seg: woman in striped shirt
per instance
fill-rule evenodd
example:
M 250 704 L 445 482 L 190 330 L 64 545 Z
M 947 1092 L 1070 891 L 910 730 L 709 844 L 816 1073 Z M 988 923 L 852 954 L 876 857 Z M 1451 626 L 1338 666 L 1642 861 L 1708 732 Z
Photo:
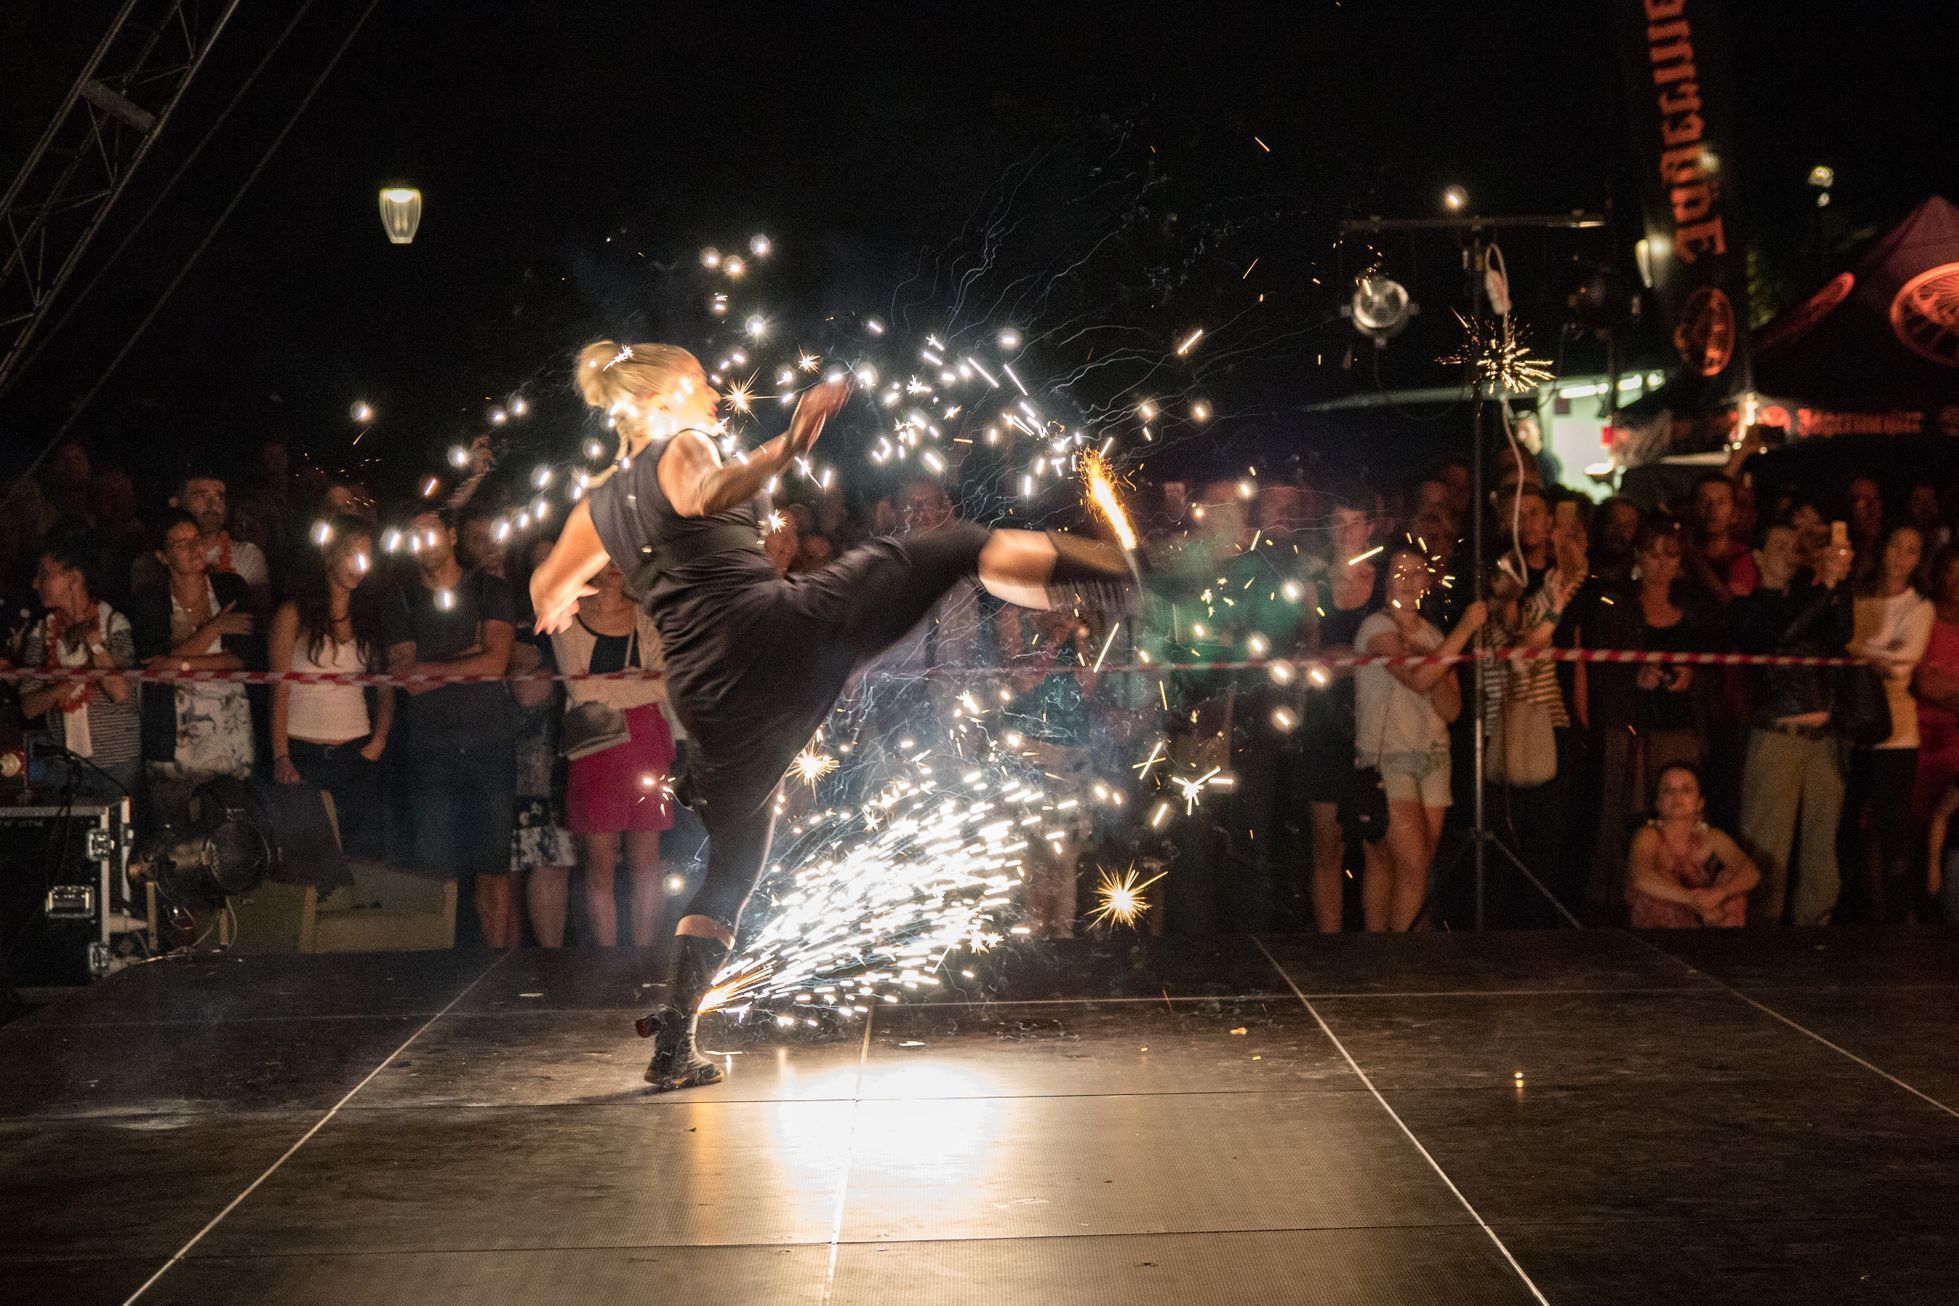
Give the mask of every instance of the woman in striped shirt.
M 42 720 L 47 737 L 65 752 L 34 777 L 37 782 L 83 795 L 109 799 L 134 794 L 140 771 L 140 719 L 132 682 L 118 675 L 99 680 L 22 681 L 22 715 L 29 720 Z M 129 619 L 93 596 L 86 571 L 94 555 L 93 540 L 86 532 L 72 529 L 53 534 L 42 546 L 34 587 L 48 612 L 27 631 L 22 648 L 22 665 L 49 669 L 125 670 L 135 665 L 136 651 Z

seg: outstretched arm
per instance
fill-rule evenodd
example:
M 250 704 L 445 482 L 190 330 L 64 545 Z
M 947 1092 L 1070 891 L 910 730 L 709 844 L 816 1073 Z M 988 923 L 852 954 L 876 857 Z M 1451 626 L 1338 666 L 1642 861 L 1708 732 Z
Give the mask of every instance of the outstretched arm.
M 587 583 L 602 570 L 610 560 L 591 519 L 589 500 L 580 501 L 573 509 L 550 555 L 533 573 L 529 587 L 536 617 L 535 628 L 542 633 L 555 633 L 568 627 L 581 596 L 592 592 Z
M 851 393 L 851 380 L 847 377 L 817 385 L 801 398 L 788 430 L 742 459 L 723 462 L 709 437 L 697 431 L 684 431 L 674 436 L 662 456 L 658 469 L 659 485 L 676 512 L 687 517 L 711 516 L 726 512 L 752 499 L 770 480 L 813 447 L 828 418 L 841 409 Z

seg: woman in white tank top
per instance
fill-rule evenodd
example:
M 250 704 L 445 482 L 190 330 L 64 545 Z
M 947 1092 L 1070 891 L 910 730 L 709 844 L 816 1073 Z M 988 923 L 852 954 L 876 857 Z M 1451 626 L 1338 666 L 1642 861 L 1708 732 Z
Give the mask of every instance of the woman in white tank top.
M 394 711 L 393 690 L 385 686 L 378 688 L 371 716 L 365 686 L 279 682 L 273 686 L 271 724 L 275 777 L 281 784 L 309 784 L 330 795 L 344 848 L 356 856 L 379 857 L 384 849 L 384 829 L 377 762 L 386 747 Z M 352 674 L 378 669 L 383 663 L 378 615 L 358 592 L 372 555 L 371 527 L 361 518 L 340 515 L 327 522 L 319 559 L 305 559 L 294 599 L 282 605 L 273 618 L 269 638 L 270 670 Z

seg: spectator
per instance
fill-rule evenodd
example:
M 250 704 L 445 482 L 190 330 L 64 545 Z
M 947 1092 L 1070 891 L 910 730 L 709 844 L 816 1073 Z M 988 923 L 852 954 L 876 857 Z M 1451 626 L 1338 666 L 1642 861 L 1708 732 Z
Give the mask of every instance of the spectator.
M 1359 767 L 1376 769 L 1387 800 L 1388 818 L 1383 877 L 1363 884 L 1364 911 L 1369 930 L 1408 930 L 1421 910 L 1450 795 L 1449 725 L 1461 712 L 1461 693 L 1453 664 L 1361 667 L 1356 672 L 1356 760 Z M 1473 601 L 1447 636 L 1419 614 L 1434 581 L 1427 558 L 1416 545 L 1402 544 L 1390 548 L 1384 560 L 1387 570 L 1386 605 L 1363 621 L 1354 638 L 1364 653 L 1382 656 L 1461 652 L 1487 617 L 1483 603 Z
M 322 499 L 322 508 L 329 515 L 358 517 L 366 521 L 371 529 L 377 522 L 377 506 L 373 496 L 363 483 L 350 479 L 336 478 L 328 484 Z
M 478 502 L 460 511 L 458 525 L 458 555 L 462 565 L 473 570 L 482 571 L 508 583 L 508 553 L 505 540 L 499 538 L 498 515 L 495 510 Z
M 1884 511 L 1880 486 L 1875 477 L 1860 475 L 1852 479 L 1846 488 L 1846 514 L 1851 545 L 1854 551 L 1852 580 L 1861 585 L 1875 578 L 1882 566 Z
M 800 538 L 798 555 L 790 571 L 797 573 L 819 570 L 833 560 L 835 553 L 834 544 L 828 536 L 814 532 L 805 532 Z
M 1927 831 L 1927 865 L 1925 887 L 1928 899 L 1935 905 L 1943 922 L 1949 925 L 1959 924 L 1959 844 L 1949 838 L 1953 817 L 1959 814 L 1959 778 L 1949 784 L 1932 810 Z
M 921 622 L 864 669 L 862 675 L 869 697 L 870 729 L 873 734 L 888 734 L 927 723 L 913 718 L 935 710 L 948 720 L 957 694 L 966 686 L 944 679 L 926 680 L 934 668 L 979 666 L 983 644 L 991 645 L 989 612 L 995 606 L 975 580 L 968 578 L 953 585 Z M 938 481 L 928 476 L 908 477 L 899 489 L 897 504 L 900 539 L 942 527 L 954 517 L 951 501 Z
M 1747 898 L 1761 880 L 1758 871 L 1731 837 L 1707 824 L 1698 768 L 1684 761 L 1661 767 L 1656 786 L 1655 817 L 1633 837 L 1626 865 L 1626 894 L 1633 928 L 1739 927 L 1745 924 Z
M 1736 559 L 1751 552 L 1745 542 L 1733 534 L 1737 511 L 1736 486 L 1721 472 L 1708 472 L 1695 482 L 1690 513 L 1692 533 L 1683 554 L 1686 579 L 1701 597 L 1717 607 L 1724 607 L 1733 596 L 1727 578 Z
M 1915 786 L 1914 814 L 1922 824 L 1959 772 L 1959 546 L 1948 545 L 1938 553 L 1931 568 L 1931 595 L 1936 615 L 1913 683 L 1920 740 Z
M 1920 532 L 1926 565 L 1950 542 L 1950 534 L 1944 524 L 1942 507 L 1936 486 L 1920 482 L 1912 485 L 1907 500 L 1906 521 Z M 1928 566 L 1915 581 L 1923 591 L 1933 588 Z
M 1018 734 L 1018 752 L 1043 771 L 1055 802 L 1075 801 L 1067 814 L 1057 814 L 1048 831 L 1059 836 L 1031 841 L 1027 895 L 1029 922 L 1036 938 L 1073 938 L 1078 914 L 1078 864 L 1082 843 L 1090 831 L 1087 806 L 1082 800 L 1091 770 L 1089 705 L 1098 688 L 1096 675 L 1075 673 L 1095 656 L 1087 627 L 1066 610 L 1029 611 L 1011 608 L 1002 610 L 1001 640 L 1009 659 L 1007 686 L 1015 695 L 1002 711 L 1002 721 Z
M 775 566 L 779 575 L 787 575 L 801 550 L 801 533 L 798 514 L 776 510 L 768 519 L 768 529 L 763 541 L 764 551 Z
M 1707 695 L 1702 688 L 1713 680 L 1701 668 L 1679 663 L 1630 665 L 1603 663 L 1588 667 L 1591 721 L 1602 780 L 1600 809 L 1593 842 L 1587 898 L 1592 906 L 1615 917 L 1625 899 L 1625 886 L 1617 880 L 1626 863 L 1627 840 L 1633 819 L 1633 795 L 1656 793 L 1662 770 L 1678 763 L 1700 764 L 1704 756 Z M 1711 611 L 1697 591 L 1682 582 L 1682 546 L 1678 529 L 1667 523 L 1643 527 L 1636 547 L 1637 587 L 1614 604 L 1601 606 L 1585 641 L 1590 647 L 1657 652 L 1711 651 L 1718 641 Z
M 1310 825 L 1311 895 L 1315 926 L 1321 933 L 1339 933 L 1344 922 L 1345 847 L 1352 835 L 1362 850 L 1364 883 L 1388 884 L 1387 873 L 1381 863 L 1383 828 L 1347 829 L 1356 824 L 1355 796 L 1362 792 L 1364 774 L 1356 764 L 1355 690 L 1352 669 L 1330 669 L 1328 685 L 1306 695 L 1301 720 L 1301 750 Z M 1331 558 L 1304 607 L 1309 614 L 1308 651 L 1325 658 L 1353 656 L 1360 625 L 1379 604 L 1383 572 L 1368 555 L 1371 527 L 1367 514 L 1350 493 L 1333 508 L 1330 534 Z
M 623 712 L 629 737 L 625 742 L 570 762 L 567 780 L 567 824 L 584 851 L 586 905 L 594 943 L 614 947 L 618 941 L 614 881 L 622 840 L 630 878 L 632 942 L 646 947 L 656 943 L 664 899 L 660 873 L 660 834 L 673 825 L 671 785 L 675 756 L 673 735 L 665 713 L 666 693 L 659 640 L 649 615 L 624 594 L 624 576 L 616 564 L 608 564 L 593 582 L 598 592 L 581 600 L 572 624 L 551 637 L 558 665 L 567 674 L 645 669 L 651 675 L 637 679 L 573 682 L 567 687 L 570 703 L 600 702 Z
M 1506 774 L 1493 775 L 1500 808 L 1510 823 L 1519 859 L 1541 883 L 1569 902 L 1582 895 L 1583 882 L 1558 883 L 1574 877 L 1565 852 L 1571 792 L 1580 760 L 1556 665 L 1547 659 L 1495 663 L 1486 671 L 1485 725 L 1493 756 L 1505 764 Z M 1553 565 L 1543 574 L 1543 583 L 1527 593 L 1520 577 L 1503 565 L 1496 568 L 1486 624 L 1477 633 L 1477 644 L 1484 649 L 1511 646 L 1540 650 L 1549 647 L 1565 608 L 1587 571 L 1582 542 L 1575 525 L 1558 528 Z M 1550 728 L 1550 737 L 1528 742 L 1525 731 L 1509 731 L 1513 714 L 1540 709 Z M 1525 519 L 1550 521 L 1540 493 L 1524 489 Z M 1533 764 L 1550 772 L 1549 779 L 1519 782 Z M 1521 755 L 1532 746 L 1545 750 L 1533 759 Z M 1504 745 L 1517 743 L 1516 756 Z
M 184 477 L 170 506 L 188 512 L 198 524 L 208 564 L 215 574 L 237 574 L 251 590 L 250 610 L 255 614 L 262 614 L 270 608 L 270 578 L 267 560 L 262 549 L 248 540 L 234 540 L 227 530 L 227 506 L 226 483 L 222 477 L 203 471 L 196 471 Z
M 95 480 L 93 522 L 98 556 L 104 561 L 95 573 L 101 577 L 105 595 L 118 603 L 127 596 L 134 560 L 149 551 L 151 537 L 139 515 L 137 491 L 129 474 L 121 468 L 111 467 L 100 472 Z
M 332 797 L 342 846 L 352 855 L 377 859 L 385 853 L 385 822 L 378 763 L 387 746 L 395 712 L 395 689 L 385 685 L 370 692 L 357 685 L 280 682 L 271 687 L 271 739 L 275 780 L 282 784 L 309 784 Z M 374 548 L 369 526 L 363 518 L 341 515 L 326 521 L 326 541 L 316 554 L 302 557 L 293 598 L 280 606 L 269 627 L 269 666 L 273 672 L 368 673 L 385 671 L 384 627 L 374 588 L 364 584 Z
M 1604 588 L 1630 587 L 1636 548 L 1645 517 L 1637 504 L 1621 496 L 1613 496 L 1598 504 L 1588 530 L 1591 578 Z
M 1523 582 L 1525 594 L 1536 592 L 1555 562 L 1553 543 L 1553 518 L 1549 503 L 1541 489 L 1531 484 L 1513 485 L 1499 495 L 1496 537 L 1502 541 L 1506 549 L 1505 561 L 1522 568 L 1517 578 Z
M 1874 664 L 1882 672 L 1891 721 L 1891 734 L 1879 744 L 1852 750 L 1843 834 L 1852 865 L 1861 871 L 1861 892 L 1848 895 L 1864 920 L 1906 921 L 1914 904 L 1910 868 L 1915 855 L 1911 804 L 1916 778 L 1919 731 L 1911 682 L 1927 647 L 1935 615 L 1934 606 L 1910 584 L 1921 561 L 1922 538 L 1915 526 L 1896 526 L 1884 537 L 1877 574 L 1859 589 L 1854 605 L 1854 631 L 1848 652 Z
M 515 743 L 516 796 L 511 869 L 513 876 L 524 876 L 525 899 L 532 929 L 541 947 L 557 948 L 564 942 L 570 872 L 577 859 L 577 849 L 563 810 L 559 752 L 564 696 L 561 685 L 546 679 L 518 679 L 509 685 L 518 710 Z M 533 618 L 527 611 L 517 625 L 510 670 L 518 676 L 557 669 L 552 638 L 537 634 Z M 534 571 L 548 554 L 554 541 L 539 537 L 531 542 L 526 572 Z M 515 586 L 521 605 L 528 609 L 528 584 Z
M 419 867 L 473 883 L 473 898 L 482 939 L 493 950 L 517 945 L 516 900 L 509 870 L 514 810 L 514 703 L 503 684 L 408 685 L 404 758 L 409 803 L 414 815 L 414 858 Z M 509 585 L 485 572 L 465 572 L 455 557 L 456 533 L 447 509 L 422 508 L 409 523 L 418 573 L 400 584 L 384 607 L 389 666 L 395 676 L 504 675 L 508 668 L 515 626 L 515 600 Z
M 1832 677 L 1826 669 L 1811 667 L 1757 667 L 1753 679 L 1753 713 L 1744 769 L 1740 832 L 1763 875 L 1756 923 L 1778 925 L 1787 907 L 1796 926 L 1827 924 L 1840 888 L 1835 840 L 1844 794 L 1840 737 L 1833 725 Z M 1740 650 L 1748 653 L 1840 657 L 1855 628 L 1847 579 L 1851 550 L 1831 547 L 1820 554 L 1814 579 L 1800 574 L 1797 530 L 1784 524 L 1766 529 L 1758 557 L 1760 583 L 1753 593 L 1731 605 L 1730 618 Z M 1799 824 L 1801 864 L 1791 885 L 1789 858 Z
M 182 510 L 173 510 L 165 524 L 158 556 L 167 580 L 138 590 L 132 599 L 131 616 L 136 650 L 150 673 L 226 672 L 259 668 L 264 647 L 256 638 L 247 585 L 238 575 L 210 574 L 198 522 Z M 192 682 L 176 685 L 147 682 L 140 689 L 144 755 L 147 760 L 154 809 L 168 820 L 186 814 L 191 794 L 201 783 L 222 776 L 246 779 L 254 765 L 253 721 L 245 685 L 233 682 Z
M 105 800 L 136 793 L 140 776 L 140 722 L 133 684 L 125 677 L 113 676 L 100 680 L 22 681 L 21 708 L 24 719 L 44 722 L 44 736 L 65 753 L 49 760 L 36 781 L 56 789 Z M 87 531 L 72 528 L 55 534 L 42 546 L 34 586 L 47 614 L 28 629 L 21 645 L 20 665 L 30 668 L 130 669 L 137 662 L 133 633 L 128 618 L 93 596 L 86 572 L 94 551 Z
M 72 522 L 92 522 L 94 515 L 91 491 L 94 479 L 91 453 L 87 440 L 80 436 L 69 436 L 58 441 L 48 454 L 40 479 L 47 499 L 60 519 Z
M 1454 497 L 1447 484 L 1437 477 L 1431 476 L 1416 483 L 1411 498 L 1408 532 L 1425 548 L 1438 567 L 1446 572 L 1453 563 L 1461 530 L 1461 520 L 1454 510 Z

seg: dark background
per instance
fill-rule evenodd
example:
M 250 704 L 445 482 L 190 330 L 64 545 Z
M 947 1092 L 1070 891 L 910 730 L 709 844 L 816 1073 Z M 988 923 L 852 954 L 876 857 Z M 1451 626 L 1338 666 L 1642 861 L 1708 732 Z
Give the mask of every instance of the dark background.
M 1088 417 L 1139 396 L 1205 395 L 1220 414 L 1200 439 L 1170 439 L 1164 469 L 1285 455 L 1365 465 L 1460 438 L 1459 423 L 1336 426 L 1297 418 L 1297 404 L 1382 384 L 1446 385 L 1461 278 L 1448 236 L 1341 245 L 1343 217 L 1437 214 L 1442 187 L 1460 183 L 1483 214 L 1613 209 L 1614 232 L 1505 239 L 1521 320 L 1566 371 L 1597 366 L 1597 342 L 1567 329 L 1566 292 L 1595 265 L 1628 279 L 1638 200 L 1618 117 L 1622 96 L 1603 3 L 1443 5 L 1380 0 L 1217 6 L 417 4 L 380 0 L 321 91 L 185 280 L 75 425 L 110 460 L 155 476 L 279 433 L 318 460 L 399 489 L 519 386 L 541 407 L 510 446 L 569 453 L 583 428 L 563 382 L 572 352 L 595 334 L 706 344 L 699 248 L 766 232 L 779 246 L 761 296 L 812 347 L 869 311 L 915 336 L 1020 326 L 1051 390 Z M 1959 113 L 1950 89 L 1959 7 L 1936 0 L 1844 7 L 1746 1 L 1727 6 L 1740 108 L 1739 168 L 1760 312 L 1804 293 L 1929 193 L 1959 190 Z M 0 470 L 19 469 L 96 383 L 368 9 L 367 0 L 315 0 L 205 153 L 0 406 Z M 114 8 L 105 0 L 13 1 L 0 17 L 0 172 L 11 175 Z M 69 294 L 89 279 L 300 8 L 247 1 Z M 1352 331 L 1336 314 L 1356 272 L 1377 259 L 1423 302 L 1419 324 L 1380 356 L 1367 346 L 1343 369 Z M 421 187 L 427 207 L 414 245 L 389 246 L 376 216 L 375 188 L 398 179 Z M 1835 201 L 1821 225 L 1805 177 L 1815 162 L 1836 168 Z M 382 418 L 357 449 L 347 409 L 369 400 Z M 1195 325 L 1212 333 L 1188 361 L 1166 357 Z

